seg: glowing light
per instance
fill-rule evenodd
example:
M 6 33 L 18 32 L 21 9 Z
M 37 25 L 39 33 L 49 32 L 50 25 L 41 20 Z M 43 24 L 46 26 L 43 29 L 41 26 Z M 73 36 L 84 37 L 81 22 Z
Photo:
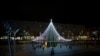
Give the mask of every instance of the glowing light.
M 47 42 L 45 42 L 46 47 L 47 46 Z
M 48 39 L 48 36 L 53 34 L 49 32 L 51 31 L 50 30 L 52 29 L 53 33 L 54 37 L 55 36 L 58 41 L 72 41 L 72 39 L 66 39 L 61 36 L 56 30 L 54 24 L 53 26 L 52 18 L 48 26 L 44 32 L 38 37 L 32 41 L 44 40 Z
M 31 36 L 32 41 L 35 37 L 33 36 Z
M 87 36 L 79 36 L 78 39 L 85 40 L 89 37 Z

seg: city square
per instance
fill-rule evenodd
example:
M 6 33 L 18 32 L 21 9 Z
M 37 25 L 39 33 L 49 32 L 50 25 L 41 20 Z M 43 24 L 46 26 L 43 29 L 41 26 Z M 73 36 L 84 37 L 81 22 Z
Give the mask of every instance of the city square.
M 80 4 L 77 5 L 73 3 L 69 4 L 65 2 L 37 2 L 25 1 L 21 1 L 19 2 L 6 2 L 2 3 L 1 7 L 0 16 L 0 56 L 99 56 L 100 54 L 100 27 L 99 23 L 100 24 L 98 19 L 100 18 L 98 15 L 98 6 L 96 5 L 86 5 L 85 7 L 84 2 L 82 5 Z

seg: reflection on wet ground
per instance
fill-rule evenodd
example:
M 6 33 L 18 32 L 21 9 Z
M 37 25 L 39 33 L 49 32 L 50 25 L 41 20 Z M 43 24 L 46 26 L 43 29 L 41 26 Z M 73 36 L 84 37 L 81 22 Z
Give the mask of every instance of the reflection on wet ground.
M 55 55 L 53 56 L 67 56 L 65 55 L 70 56 L 85 56 L 89 55 L 87 56 L 92 55 L 100 55 L 99 52 L 100 52 L 100 48 L 99 47 L 95 48 L 91 46 L 88 48 L 81 46 L 72 46 L 72 49 L 71 49 L 67 46 L 61 46 L 63 47 L 58 46 L 54 48 Z M 16 47 L 16 56 L 50 56 L 50 53 L 52 48 L 48 47 L 50 48 L 43 48 L 45 49 L 41 48 L 36 48 L 35 51 L 31 44 L 19 44 L 21 45 L 17 44 Z M 0 46 L 0 56 L 9 56 L 8 46 L 6 45 L 2 45 L 4 46 Z M 14 50 L 13 49 L 14 49 L 12 44 L 12 55 L 13 56 L 14 56 L 13 53 Z

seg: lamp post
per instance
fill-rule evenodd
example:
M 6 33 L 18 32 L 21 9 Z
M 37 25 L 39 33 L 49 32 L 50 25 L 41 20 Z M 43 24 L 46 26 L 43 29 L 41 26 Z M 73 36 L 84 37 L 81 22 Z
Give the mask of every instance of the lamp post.
M 9 52 L 10 56 L 12 56 L 12 54 L 10 42 L 10 38 L 11 30 L 12 30 L 10 26 L 8 29 L 9 29 L 7 32 L 8 40 Z
M 4 25 L 7 31 L 6 30 L 8 41 L 8 45 L 9 51 L 9 55 L 12 56 L 12 54 L 10 42 L 10 37 L 12 29 L 8 22 L 6 21 L 2 23 L 4 24 Z
M 16 56 L 15 52 L 16 54 L 16 38 L 15 40 L 16 36 L 16 35 L 19 31 L 19 29 L 17 29 L 14 33 L 14 56 Z

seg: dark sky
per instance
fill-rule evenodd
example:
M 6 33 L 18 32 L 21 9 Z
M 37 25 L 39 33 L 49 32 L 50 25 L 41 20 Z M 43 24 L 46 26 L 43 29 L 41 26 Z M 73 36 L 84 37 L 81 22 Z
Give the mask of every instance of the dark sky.
M 76 3 L 72 2 L 39 2 L 25 1 L 22 1 L 18 2 L 12 2 L 14 3 L 10 2 L 1 2 L 0 5 L 1 3 L 0 7 L 1 11 L 0 9 L 0 19 L 5 19 L 10 20 L 14 19 L 12 20 L 21 20 L 32 21 L 36 21 L 47 22 L 51 19 L 49 18 L 52 18 L 54 22 L 59 23 L 65 23 L 76 24 L 80 24 L 88 26 L 99 26 L 100 22 L 99 24 L 99 17 L 100 19 L 99 14 L 100 14 L 99 9 L 100 11 L 99 6 L 100 8 L 99 4 L 95 3 L 89 3 L 91 2 L 87 3 L 85 3 L 79 2 L 81 3 L 77 2 L 79 3 L 74 2 Z

